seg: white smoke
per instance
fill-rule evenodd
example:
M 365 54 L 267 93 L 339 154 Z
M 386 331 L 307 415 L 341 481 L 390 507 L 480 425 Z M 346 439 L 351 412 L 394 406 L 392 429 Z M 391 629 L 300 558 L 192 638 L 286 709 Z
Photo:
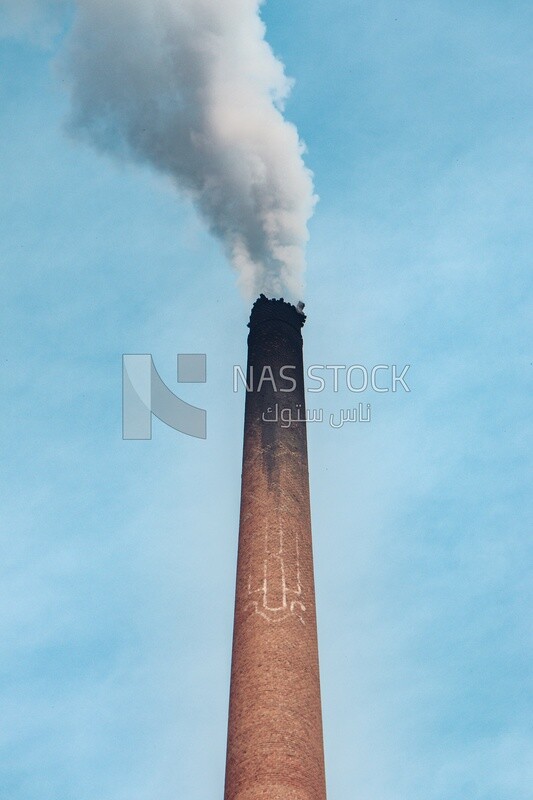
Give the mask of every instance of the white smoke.
M 105 152 L 147 163 L 169 176 L 192 199 L 213 232 L 224 242 L 229 256 L 239 274 L 239 281 L 246 295 L 300 296 L 308 222 L 315 202 L 311 174 L 301 159 L 304 148 L 294 125 L 283 119 L 282 110 L 292 84 L 264 38 L 266 29 L 258 13 L 263 0 L 77 0 L 77 16 L 68 41 L 64 66 L 72 89 L 71 129 Z

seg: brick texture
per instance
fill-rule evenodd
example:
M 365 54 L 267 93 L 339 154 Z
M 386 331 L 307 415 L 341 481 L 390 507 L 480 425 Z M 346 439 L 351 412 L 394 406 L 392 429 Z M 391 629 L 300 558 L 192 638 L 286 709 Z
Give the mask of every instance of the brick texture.
M 326 800 L 312 551 L 306 431 L 305 422 L 295 421 L 298 415 L 305 417 L 305 404 L 301 329 L 306 317 L 290 304 L 261 296 L 252 309 L 248 342 L 248 382 L 254 385 L 246 397 L 241 503 L 225 793 L 225 800 Z M 285 370 L 286 379 L 280 378 L 281 367 L 295 367 Z

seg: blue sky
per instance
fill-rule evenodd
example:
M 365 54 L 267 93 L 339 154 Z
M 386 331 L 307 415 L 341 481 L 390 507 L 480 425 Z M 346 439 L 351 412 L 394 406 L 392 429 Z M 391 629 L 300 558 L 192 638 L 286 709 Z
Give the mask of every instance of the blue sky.
M 305 139 L 320 201 L 312 221 L 307 270 L 305 349 L 307 364 L 409 364 L 410 393 L 362 395 L 372 406 L 372 423 L 333 430 L 328 424 L 309 426 L 309 448 L 329 800 L 529 800 L 533 783 L 531 684 L 531 276 L 530 255 L 531 5 L 524 2 L 383 2 L 269 0 L 263 11 L 270 42 L 296 83 L 286 112 Z M 0 6 L 0 212 L 3 386 L 1 422 L 4 447 L 0 627 L 0 796 L 15 800 L 199 800 L 221 796 L 223 784 L 244 397 L 232 392 L 232 365 L 245 363 L 247 311 L 219 245 L 166 180 L 142 167 L 114 163 L 65 134 L 68 101 L 57 64 L 70 11 L 67 3 L 27 4 L 28 16 L 15 25 L 6 0 Z M 150 443 L 121 440 L 121 354 L 150 351 L 161 376 L 174 387 L 176 352 L 207 352 L 208 384 L 181 388 L 184 398 L 208 409 L 208 441 L 185 438 L 156 423 Z M 329 411 L 354 405 L 354 395 L 329 386 L 311 402 Z

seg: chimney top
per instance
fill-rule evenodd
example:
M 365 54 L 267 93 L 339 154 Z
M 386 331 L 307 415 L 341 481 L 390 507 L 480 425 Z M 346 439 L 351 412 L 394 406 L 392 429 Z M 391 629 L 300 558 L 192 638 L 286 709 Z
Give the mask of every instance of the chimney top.
M 290 325 L 299 332 L 303 326 L 306 320 L 306 315 L 302 312 L 305 304 L 300 301 L 296 306 L 286 301 L 282 298 L 278 299 L 273 298 L 269 299 L 262 293 L 253 305 L 248 326 L 251 329 L 257 325 L 267 321 L 278 320 L 285 322 Z

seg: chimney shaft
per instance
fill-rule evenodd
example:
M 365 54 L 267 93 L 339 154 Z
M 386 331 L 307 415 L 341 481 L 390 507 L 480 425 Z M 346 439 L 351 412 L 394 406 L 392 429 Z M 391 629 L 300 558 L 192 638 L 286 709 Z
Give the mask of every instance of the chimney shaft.
M 310 514 L 306 431 L 305 418 L 305 402 L 301 329 L 306 319 L 301 310 L 282 300 L 269 300 L 262 295 L 252 309 L 248 342 L 248 387 L 246 400 L 240 522 L 225 793 L 225 800 L 326 800 Z

